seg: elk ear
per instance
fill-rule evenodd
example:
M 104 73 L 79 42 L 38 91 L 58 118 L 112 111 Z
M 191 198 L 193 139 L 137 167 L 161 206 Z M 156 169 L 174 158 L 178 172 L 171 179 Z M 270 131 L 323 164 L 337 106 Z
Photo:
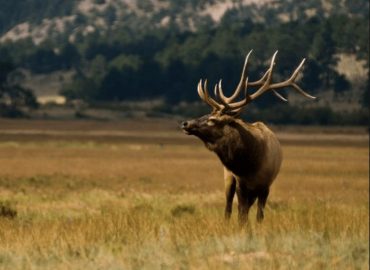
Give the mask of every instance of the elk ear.
M 212 126 L 216 125 L 219 121 L 219 120 L 218 118 L 214 116 L 210 116 L 207 120 L 207 124 L 208 126 Z

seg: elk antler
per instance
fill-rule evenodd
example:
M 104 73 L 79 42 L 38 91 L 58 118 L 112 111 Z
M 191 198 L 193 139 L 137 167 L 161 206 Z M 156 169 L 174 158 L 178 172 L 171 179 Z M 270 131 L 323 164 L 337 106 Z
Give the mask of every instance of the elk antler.
M 243 68 L 240 81 L 235 91 L 230 97 L 226 97 L 222 89 L 222 80 L 220 80 L 218 84 L 216 84 L 214 89 L 215 95 L 220 101 L 220 103 L 209 96 L 207 88 L 207 80 L 202 87 L 202 80 L 201 79 L 198 85 L 198 93 L 202 100 L 211 106 L 215 111 L 219 111 L 226 114 L 236 115 L 240 114 L 242 110 L 246 105 L 266 92 L 270 90 L 279 98 L 284 101 L 288 101 L 281 94 L 276 91 L 276 89 L 282 88 L 290 86 L 305 97 L 312 99 L 316 99 L 316 97 L 310 95 L 301 89 L 295 82 L 299 72 L 303 66 L 305 59 L 303 59 L 296 69 L 295 69 L 290 78 L 282 82 L 276 83 L 272 83 L 273 68 L 275 64 L 275 59 L 278 51 L 275 52 L 272 58 L 270 66 L 263 76 L 259 80 L 252 82 L 248 82 L 247 71 L 247 66 L 249 57 L 252 52 L 251 50 L 246 57 Z M 252 94 L 248 94 L 247 91 L 248 86 L 261 86 Z M 244 99 L 236 102 L 233 102 L 244 88 Z
M 197 90 L 200 97 L 200 98 L 213 108 L 214 112 L 215 111 L 221 110 L 224 106 L 223 106 L 217 102 L 211 97 L 209 95 L 207 88 L 207 80 L 205 80 L 204 85 L 203 87 L 202 79 L 201 79 L 198 84 Z

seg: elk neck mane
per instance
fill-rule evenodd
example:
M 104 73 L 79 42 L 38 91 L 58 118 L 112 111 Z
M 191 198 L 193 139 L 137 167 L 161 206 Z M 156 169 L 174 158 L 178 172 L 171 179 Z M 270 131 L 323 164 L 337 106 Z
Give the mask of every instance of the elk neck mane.
M 236 175 L 241 176 L 245 176 L 252 175 L 258 171 L 264 158 L 265 148 L 265 144 L 261 130 L 264 128 L 259 126 L 261 125 L 265 126 L 261 123 L 256 123 L 252 124 L 246 123 L 239 119 L 236 119 L 223 127 L 223 137 L 212 143 L 206 143 L 207 148 L 212 151 L 215 152 L 225 167 L 231 171 Z

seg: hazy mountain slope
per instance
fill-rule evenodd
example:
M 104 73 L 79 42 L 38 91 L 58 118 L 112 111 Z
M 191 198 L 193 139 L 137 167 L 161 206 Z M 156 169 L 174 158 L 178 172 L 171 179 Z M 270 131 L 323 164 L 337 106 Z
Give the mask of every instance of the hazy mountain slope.
M 267 66 L 265 62 L 277 48 L 280 52 L 278 69 L 275 75 L 277 79 L 285 76 L 301 57 L 308 57 L 301 81 L 305 89 L 310 89 L 313 94 L 319 93 L 322 98 L 316 105 L 321 106 L 330 106 L 333 110 L 354 111 L 361 108 L 368 75 L 368 15 L 369 5 L 368 1 L 332 0 L 309 0 L 305 1 L 283 0 L 92 0 L 69 1 L 53 0 L 48 1 L 34 0 L 7 2 L 0 0 L 4 7 L 0 11 L 0 54 L 9 54 L 17 66 L 28 71 L 22 84 L 33 89 L 38 97 L 56 97 L 60 92 L 68 99 L 83 99 L 108 102 L 164 98 L 174 103 L 181 101 L 193 101 L 197 98 L 194 91 L 190 92 L 199 76 L 206 74 L 214 81 L 221 76 L 227 81 L 236 81 L 239 72 L 237 64 L 247 49 L 255 48 L 254 61 L 250 71 L 254 78 Z M 289 94 L 290 104 L 300 104 L 301 100 Z
M 190 30 L 195 31 L 204 25 L 211 26 L 219 22 L 227 10 L 234 8 L 243 9 L 243 15 L 252 20 L 271 24 L 277 21 L 287 21 L 298 18 L 302 19 L 316 15 L 325 16 L 334 13 L 353 14 L 357 16 L 367 16 L 368 1 L 358 1 L 354 4 L 347 0 L 342 1 L 332 0 L 318 0 L 304 1 L 282 0 L 278 1 L 270 0 L 204 0 L 200 1 L 178 0 L 77 0 L 73 1 L 53 0 L 46 1 L 40 0 L 18 0 L 12 1 L 0 0 L 0 42 L 15 41 L 26 38 L 31 38 L 35 44 L 60 35 L 67 36 L 69 41 L 74 41 L 77 35 L 86 35 L 93 32 L 104 32 L 123 25 L 138 31 L 141 28 L 176 27 L 180 30 Z

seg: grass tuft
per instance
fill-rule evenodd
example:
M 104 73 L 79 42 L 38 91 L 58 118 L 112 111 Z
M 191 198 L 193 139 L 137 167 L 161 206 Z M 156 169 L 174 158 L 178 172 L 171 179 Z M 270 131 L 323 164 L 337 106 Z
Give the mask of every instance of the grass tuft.
M 171 209 L 171 212 L 172 216 L 176 217 L 180 217 L 184 215 L 193 215 L 195 212 L 195 206 L 191 205 L 177 205 L 177 206 Z

